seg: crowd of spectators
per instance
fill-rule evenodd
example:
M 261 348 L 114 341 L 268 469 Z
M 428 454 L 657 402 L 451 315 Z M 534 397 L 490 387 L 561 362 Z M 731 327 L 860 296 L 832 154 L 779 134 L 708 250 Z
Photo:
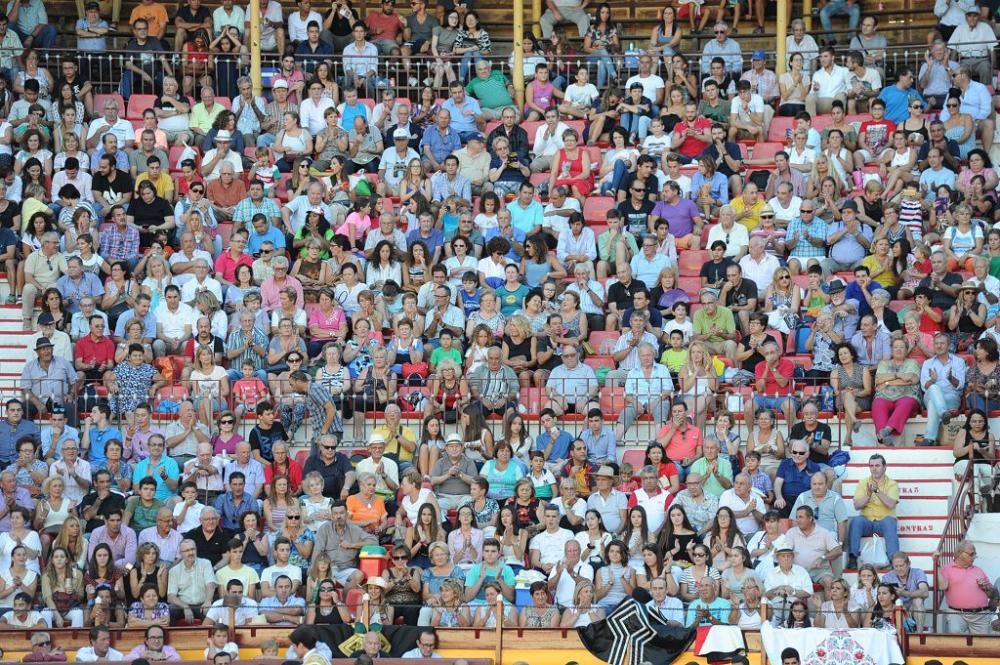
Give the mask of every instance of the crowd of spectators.
M 0 69 L 10 75 L 0 132 L 0 233 L 11 304 L 21 307 L 28 357 L 0 428 L 0 628 L 88 627 L 96 650 L 107 654 L 106 627 L 144 627 L 147 639 L 124 658 L 162 659 L 164 628 L 183 623 L 289 626 L 352 623 L 363 605 L 372 623 L 434 626 L 584 627 L 632 595 L 668 622 L 758 627 L 764 597 L 777 624 L 892 627 L 894 601 L 903 601 L 909 631 L 930 628 L 927 578 L 900 549 L 896 517 L 900 490 L 877 453 L 853 495 L 854 518 L 834 488 L 845 469 L 822 411 L 844 415 L 842 442 L 939 446 L 956 409 L 968 414 L 953 443 L 956 459 L 987 469 L 997 455 L 987 416 L 1000 408 L 1000 210 L 991 151 L 996 127 L 989 89 L 995 18 L 960 0 L 949 3 L 919 71 L 889 63 L 876 16 L 859 13 L 860 3 L 828 2 L 820 19 L 848 10 L 853 35 L 845 60 L 830 34 L 821 48 L 793 21 L 787 71 L 777 77 L 761 49 L 746 58 L 720 7 L 699 63 L 680 55 L 681 24 L 668 6 L 644 50 L 628 62 L 610 6 L 555 0 L 541 19 L 542 43 L 525 37 L 525 107 L 493 55 L 488 29 L 465 3 L 432 14 L 423 0 L 399 14 L 391 0 L 362 19 L 346 0 L 321 15 L 305 0 L 286 18 L 275 0 L 262 3 L 262 48 L 281 62 L 261 97 L 246 74 L 247 13 L 229 0 L 213 11 L 189 0 L 176 12 L 173 52 L 164 44 L 168 12 L 157 0 L 144 0 L 132 11 L 120 94 L 152 96 L 136 128 L 114 97 L 97 97 L 100 65 L 63 59 L 56 80 L 40 60 L 54 40 L 41 0 L 26 0 L 0 19 Z M 937 582 L 948 596 L 951 632 L 988 632 L 998 594 L 964 542 Z M 88 1 L 76 27 L 80 52 L 103 51 L 119 17 Z M 771 159 L 744 157 L 747 143 L 766 143 L 776 118 L 790 118 L 789 138 Z M 859 561 L 864 537 L 883 537 L 891 571 Z M 618 447 L 652 426 L 641 465 L 623 463 Z M 382 575 L 362 573 L 363 550 L 392 546 Z M 569 22 L 583 41 L 578 54 L 557 26 Z M 307 632 L 294 641 L 299 658 L 318 648 Z M 860 570 L 856 585 L 843 581 L 844 567 Z M 925 412 L 919 436 L 908 422 Z M 876 436 L 860 434 L 869 417 Z

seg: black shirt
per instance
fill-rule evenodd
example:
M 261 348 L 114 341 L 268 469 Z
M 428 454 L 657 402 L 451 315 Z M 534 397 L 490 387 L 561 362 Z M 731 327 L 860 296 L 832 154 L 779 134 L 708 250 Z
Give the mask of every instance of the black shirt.
M 113 173 L 113 177 L 109 179 L 109 177 L 104 175 L 99 172 L 94 174 L 92 180 L 92 187 L 93 191 L 100 192 L 108 201 L 108 193 L 111 192 L 111 198 L 119 198 L 124 194 L 133 192 L 134 188 L 134 182 L 128 172 L 116 168 Z M 131 204 L 128 211 L 131 215 Z
M 105 524 L 106 517 L 113 512 L 118 511 L 124 513 L 126 502 L 123 496 L 112 491 L 102 502 L 97 511 L 97 516 L 93 519 L 86 521 L 85 532 L 89 534 L 95 529 Z M 85 496 L 81 501 L 77 510 L 78 514 L 82 517 L 85 509 L 95 504 L 97 500 L 97 491 L 92 491 Z
M 727 292 L 724 304 L 726 307 L 737 306 L 745 306 L 749 300 L 758 298 L 758 290 L 755 283 L 751 279 L 743 278 L 738 286 L 731 289 Z
M 824 439 L 832 442 L 832 435 L 831 428 L 826 424 L 821 422 L 817 422 L 817 428 L 811 433 L 806 430 L 804 421 L 800 421 L 793 426 L 789 435 L 789 440 L 804 440 L 808 441 L 810 448 L 810 460 L 817 463 L 829 463 L 829 455 L 818 452 L 813 446 Z
M 287 434 L 283 426 L 280 422 L 274 422 L 270 428 L 265 430 L 258 424 L 250 431 L 249 442 L 252 450 L 258 450 L 262 458 L 270 462 L 274 462 L 272 449 L 274 444 L 278 441 L 288 441 L 290 437 Z
M 737 173 L 729 165 L 725 159 L 719 160 L 720 155 L 716 145 L 712 143 L 708 147 L 701 155 L 710 157 L 717 162 L 717 171 L 728 177 Z M 742 159 L 738 144 L 725 141 L 724 146 L 727 155 L 739 163 Z
M 505 127 L 502 123 L 492 130 L 487 138 L 487 149 L 495 156 L 493 149 L 493 144 L 496 139 L 500 137 L 504 137 L 508 139 L 510 146 L 512 152 L 521 158 L 527 160 L 529 151 L 529 140 L 526 131 L 521 127 L 516 124 L 508 135 Z
M 232 536 L 231 532 L 218 527 L 211 538 L 206 538 L 201 525 L 183 534 L 183 538 L 193 540 L 196 545 L 198 558 L 204 558 L 211 562 L 213 567 L 221 561 L 223 553 L 228 551 L 228 542 Z
M 141 196 L 136 196 L 132 200 L 128 208 L 128 215 L 133 217 L 135 225 L 144 230 L 152 226 L 158 226 L 163 224 L 165 217 L 173 217 L 173 210 L 168 202 L 164 198 L 156 196 L 149 204 L 143 200 Z
M 353 471 L 353 467 L 346 456 L 337 452 L 332 463 L 328 465 L 317 455 L 312 455 L 308 457 L 303 469 L 303 476 L 307 475 L 312 471 L 317 471 L 323 476 L 324 482 L 323 496 L 339 499 L 344 486 L 345 478 L 348 473 Z
M 650 234 L 648 219 L 655 206 L 647 197 L 639 207 L 634 206 L 630 195 L 626 200 L 621 202 L 617 205 L 617 209 L 624 219 L 626 230 L 630 231 L 637 239 Z
M 619 281 L 615 282 L 608 287 L 608 293 L 607 302 L 615 304 L 620 312 L 632 307 L 634 292 L 647 289 L 643 281 L 633 278 L 631 282 L 627 286 Z
M 726 278 L 726 272 L 729 266 L 735 264 L 730 257 L 723 257 L 722 261 L 718 263 L 712 260 L 705 262 L 702 267 L 699 276 L 706 278 L 708 286 L 713 286 Z
M 942 289 L 936 288 L 931 286 L 931 275 L 922 279 L 918 286 L 930 288 L 932 292 L 930 301 L 931 307 L 937 307 L 945 311 L 955 304 L 956 298 L 946 293 Z M 947 272 L 941 280 L 944 284 L 951 286 L 957 286 L 962 284 L 962 278 L 958 273 Z
M 620 192 L 624 192 L 627 201 L 631 195 L 630 191 L 632 184 L 637 181 L 641 182 L 645 185 L 646 191 L 645 196 L 647 200 L 654 204 L 659 200 L 660 191 L 659 182 L 656 176 L 652 174 L 644 181 L 638 178 L 637 173 L 632 172 L 623 179 L 616 193 Z
M 754 373 L 758 363 L 765 360 L 758 347 L 752 355 L 741 363 L 741 369 Z M 750 335 L 745 335 L 741 340 L 738 347 L 739 351 L 745 351 L 749 350 L 749 345 Z M 778 342 L 770 335 L 765 335 L 761 345 L 769 341 L 776 343 Z
M 186 4 L 177 10 L 176 18 L 185 23 L 203 24 L 205 20 L 211 18 L 211 14 L 205 6 L 200 6 L 197 11 L 192 12 L 190 5 Z M 186 41 L 193 41 L 196 31 L 188 31 Z

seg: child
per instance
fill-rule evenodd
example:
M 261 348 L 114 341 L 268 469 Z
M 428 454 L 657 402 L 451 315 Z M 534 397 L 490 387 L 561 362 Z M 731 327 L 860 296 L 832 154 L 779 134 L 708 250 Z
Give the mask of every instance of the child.
M 620 465 L 619 478 L 619 484 L 614 488 L 618 491 L 630 495 L 639 489 L 639 484 L 634 477 L 634 468 L 630 463 L 624 462 Z
M 744 456 L 745 470 L 750 477 L 753 489 L 757 491 L 763 495 L 765 503 L 769 506 L 773 503 L 774 498 L 773 489 L 773 483 L 769 475 L 760 468 L 761 456 L 759 452 L 755 451 L 751 451 Z
M 233 396 L 237 405 L 235 411 L 236 419 L 240 420 L 246 412 L 255 413 L 257 404 L 269 398 L 268 389 L 265 383 L 255 375 L 255 369 L 253 363 L 249 360 L 244 360 L 241 366 L 243 375 L 233 386 Z
M 467 374 L 486 362 L 488 349 L 492 347 L 493 335 L 488 326 L 484 324 L 478 324 L 474 330 L 472 336 L 472 341 L 466 353 L 466 370 Z
M 234 660 L 239 658 L 239 647 L 234 643 L 228 641 L 228 626 L 217 622 L 213 627 L 204 652 L 204 658 L 211 661 L 218 652 L 226 652 L 230 654 Z
M 194 159 L 182 159 L 180 166 L 181 176 L 178 180 L 177 195 L 179 199 L 188 195 L 190 187 L 196 182 L 204 184 L 204 180 L 196 168 Z
M 914 310 L 920 314 L 920 319 L 919 330 L 922 332 L 932 333 L 945 332 L 943 318 L 943 312 L 941 308 L 931 306 L 932 289 L 922 286 L 917 288 L 914 293 Z
M 443 358 L 451 358 L 457 365 L 462 366 L 462 359 L 461 352 L 457 349 L 453 347 L 453 335 L 447 330 L 442 330 L 439 336 L 440 346 L 431 353 L 430 361 L 430 367 L 433 371 Z
M 641 151 L 645 154 L 655 157 L 658 161 L 664 152 L 670 148 L 671 138 L 669 134 L 665 133 L 663 121 L 659 117 L 654 117 L 651 122 L 650 127 L 650 134 L 646 136 L 642 142 Z
M 261 644 L 261 657 L 272 658 L 280 658 L 278 641 L 274 639 L 266 639 Z
M 904 226 L 909 229 L 915 243 L 921 242 L 923 238 L 923 227 L 924 203 L 916 187 L 909 186 L 903 188 L 901 197 L 898 203 L 899 209 L 899 222 Z
M 661 356 L 660 363 L 666 365 L 675 381 L 680 370 L 687 361 L 688 351 L 684 347 L 684 334 L 679 330 L 672 330 L 669 334 L 669 348 L 665 350 Z
M 914 245 L 909 256 L 902 257 L 906 264 L 906 268 L 904 272 L 905 278 L 898 291 L 897 297 L 902 300 L 908 300 L 913 296 L 922 279 L 928 276 L 932 269 L 930 258 L 930 248 L 926 245 L 922 243 Z
M 823 274 L 821 265 L 814 264 L 809 266 L 808 271 L 808 287 L 805 288 L 801 297 L 802 307 L 805 313 L 804 321 L 811 323 L 815 321 L 824 306 L 829 303 L 829 295 L 823 291 Z
M 689 305 L 685 302 L 678 302 L 673 305 L 672 310 L 674 317 L 672 320 L 664 322 L 663 331 L 668 334 L 676 330 L 682 333 L 685 346 L 689 344 L 693 335 L 693 327 L 692 320 L 688 318 Z
M 533 483 L 536 498 L 547 501 L 553 499 L 556 480 L 552 473 L 545 468 L 545 458 L 542 451 L 532 451 L 529 455 L 529 461 L 530 465 L 528 477 Z
M 485 192 L 480 199 L 480 211 L 474 219 L 474 225 L 481 233 L 485 234 L 487 230 L 497 228 L 499 225 L 497 217 L 497 212 L 500 206 L 499 199 L 493 192 Z
M 199 526 L 201 514 L 206 505 L 198 501 L 198 492 L 197 485 L 193 482 L 189 481 L 184 483 L 181 488 L 181 493 L 182 501 L 174 505 L 173 512 L 174 517 L 179 529 L 189 530 Z
M 466 271 L 462 277 L 462 288 L 458 293 L 458 306 L 462 308 L 467 318 L 480 309 L 480 300 L 482 291 L 478 286 L 478 277 L 476 273 L 472 271 Z
M 250 169 L 248 176 L 248 183 L 258 179 L 264 186 L 264 190 L 265 196 L 269 197 L 273 195 L 275 186 L 280 177 L 280 172 L 274 163 L 270 149 L 266 147 L 258 147 L 255 152 L 256 161 Z

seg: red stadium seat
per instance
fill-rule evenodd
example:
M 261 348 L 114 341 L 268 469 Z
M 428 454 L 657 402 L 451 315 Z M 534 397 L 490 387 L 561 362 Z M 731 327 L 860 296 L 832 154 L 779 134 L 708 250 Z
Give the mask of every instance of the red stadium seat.
M 128 100 L 127 113 L 126 117 L 130 120 L 141 120 L 144 110 L 153 108 L 156 97 L 155 95 L 141 94 L 132 94 Z
M 621 335 L 619 331 L 595 331 L 590 332 L 588 340 L 599 355 L 610 355 L 614 347 Z
M 788 135 L 786 132 L 794 127 L 795 119 L 792 117 L 775 116 L 772 120 L 768 134 L 768 141 L 779 142 L 785 144 Z
M 678 253 L 678 265 L 679 275 L 683 277 L 694 277 L 699 276 L 703 264 L 710 259 L 709 250 L 688 250 Z
M 309 455 L 309 451 L 304 449 L 296 452 L 294 460 L 303 468 Z
M 602 368 L 615 369 L 615 363 L 613 357 L 609 355 L 597 355 L 595 356 L 590 356 L 585 359 L 584 363 L 596 371 L 597 369 Z
M 701 288 L 701 284 L 700 277 L 694 277 L 678 276 L 678 287 L 685 291 L 690 297 L 697 299 Z
M 519 124 L 525 131 L 527 135 L 530 147 L 533 147 L 536 133 L 539 126 L 544 125 L 544 121 L 527 121 Z
M 584 219 L 589 223 L 593 222 L 606 223 L 608 210 L 615 208 L 615 200 L 611 197 L 591 196 L 586 199 L 584 204 L 583 211 Z
M 624 452 L 622 459 L 622 464 L 627 463 L 631 465 L 635 474 L 638 475 L 639 470 L 643 467 L 645 458 L 645 449 L 629 449 Z
M 625 398 L 624 388 L 616 388 L 605 386 L 601 389 L 600 398 L 600 409 L 610 418 L 613 414 L 617 414 L 624 408 Z
M 231 110 L 232 103 L 230 99 L 226 97 L 220 96 L 216 96 L 215 101 L 217 102 L 227 110 Z
M 752 160 L 772 160 L 777 153 L 785 149 L 785 144 L 776 142 L 769 141 L 756 144 L 753 148 L 752 155 Z

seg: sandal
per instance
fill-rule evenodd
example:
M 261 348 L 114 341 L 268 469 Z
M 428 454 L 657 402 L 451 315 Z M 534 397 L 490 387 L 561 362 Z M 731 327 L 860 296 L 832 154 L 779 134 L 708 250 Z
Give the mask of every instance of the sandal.
M 6 304 L 9 305 L 14 305 L 16 304 L 18 299 L 16 295 L 14 294 L 9 294 L 6 299 Z

